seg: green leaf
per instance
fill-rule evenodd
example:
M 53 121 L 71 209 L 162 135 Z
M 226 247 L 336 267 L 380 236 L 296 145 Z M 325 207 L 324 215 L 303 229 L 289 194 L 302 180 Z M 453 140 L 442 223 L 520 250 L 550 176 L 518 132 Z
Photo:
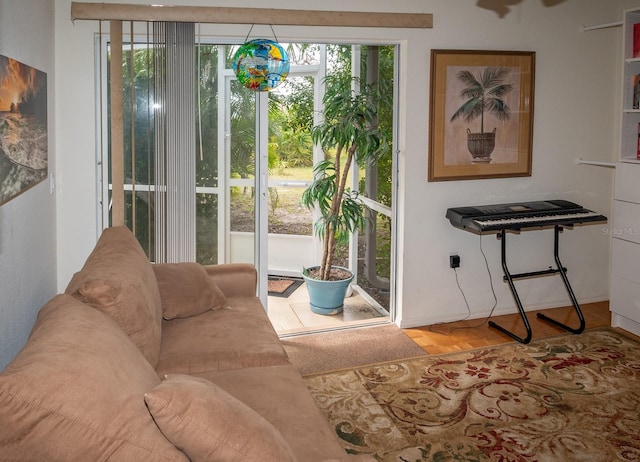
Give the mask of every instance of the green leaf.
M 347 163 L 351 154 L 359 164 L 377 162 L 385 147 L 390 146 L 389 133 L 381 132 L 376 124 L 380 94 L 376 86 L 363 83 L 357 78 L 347 79 L 330 75 L 324 81 L 326 88 L 323 104 L 323 122 L 313 127 L 311 131 L 312 140 L 323 148 L 326 153 L 335 152 L 336 159 L 327 158 L 313 166 L 314 178 L 301 196 L 301 204 L 309 209 L 316 209 L 321 216 L 314 224 L 314 233 L 320 237 L 324 237 L 326 230 L 331 229 L 335 240 L 340 243 L 347 242 L 351 233 L 363 228 L 366 222 L 365 207 L 357 192 L 346 189 L 341 196 L 336 210 L 332 210 L 333 200 L 340 190 L 350 167 Z M 352 91 L 352 83 L 354 88 L 360 88 L 360 94 Z M 327 248 L 330 244 L 324 241 L 325 251 L 333 250 Z M 338 170 L 336 163 L 338 159 L 340 163 Z

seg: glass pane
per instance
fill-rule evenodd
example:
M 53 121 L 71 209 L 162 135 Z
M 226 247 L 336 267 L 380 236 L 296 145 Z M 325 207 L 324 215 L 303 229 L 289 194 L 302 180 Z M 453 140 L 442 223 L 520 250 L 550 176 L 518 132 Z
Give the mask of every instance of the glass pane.
M 288 54 L 291 65 L 303 66 L 304 65 L 316 65 L 320 64 L 320 45 L 316 44 L 300 43 L 293 43 L 291 44 L 282 44 Z
M 230 162 L 231 168 L 231 178 L 253 178 L 255 172 L 255 98 L 255 92 L 244 87 L 237 80 L 232 80 L 230 101 L 231 127 L 230 142 L 231 158 Z
M 201 44 L 195 49 L 198 54 L 196 61 L 198 68 L 196 76 L 198 89 L 196 107 L 196 188 L 217 188 L 219 184 L 218 157 L 219 159 L 218 144 L 219 129 L 218 110 L 218 57 L 221 47 L 217 45 Z M 219 264 L 218 241 L 219 195 L 210 189 L 196 194 L 196 261 L 202 264 Z
M 230 249 L 229 262 L 234 263 L 254 263 L 254 254 L 255 245 L 254 241 L 255 225 L 255 199 L 254 201 L 255 188 L 250 186 L 231 186 L 230 202 L 231 219 L 230 228 Z
M 377 57 L 377 72 L 373 72 L 379 84 L 380 98 L 377 113 L 377 122 L 385 140 L 383 152 L 374 167 L 368 166 L 361 167 L 360 174 L 359 191 L 366 196 L 390 208 L 392 204 L 392 166 L 393 94 L 394 57 L 395 46 L 368 47 L 362 46 L 362 59 L 363 75 L 366 75 L 369 54 L 375 53 Z M 391 274 L 391 217 L 369 210 L 366 229 L 359 235 L 358 256 L 359 265 L 358 272 L 358 284 L 385 309 L 389 310 L 389 281 Z
M 218 194 L 197 194 L 196 197 L 196 248 L 197 262 L 204 264 L 218 264 Z
M 152 259 L 154 255 L 154 198 L 149 186 L 153 180 L 155 166 L 153 148 L 154 127 L 153 122 L 153 75 L 151 69 L 152 51 L 145 45 L 135 45 L 132 50 L 131 43 L 123 43 L 122 69 L 123 85 L 122 91 L 123 103 L 123 150 L 125 224 L 134 232 L 146 254 Z M 108 168 L 108 182 L 105 187 L 111 186 L 111 168 Z M 109 146 L 109 165 L 111 165 L 111 146 Z M 111 205 L 111 191 L 109 191 L 109 205 Z M 110 226 L 113 220 L 109 213 Z
M 234 56 L 237 51 L 241 45 L 233 45 L 228 47 L 228 53 L 226 54 L 225 61 L 225 65 L 227 69 L 231 69 L 233 68 Z
M 300 205 L 300 199 L 304 189 L 312 178 L 313 154 L 313 143 L 310 132 L 313 123 L 314 79 L 310 76 L 289 76 L 285 82 L 270 93 L 269 108 L 269 234 L 312 235 L 312 212 Z
M 135 202 L 133 191 L 125 191 L 124 195 L 125 207 L 125 225 L 134 231 L 134 233 L 148 257 L 153 260 L 155 248 L 154 247 L 154 199 L 153 194 L 145 190 L 136 190 L 135 195 Z
M 152 52 L 150 48 L 138 46 L 132 50 L 130 44 L 124 44 L 123 48 L 123 116 L 124 138 L 124 163 L 125 185 L 133 183 L 147 185 L 152 181 L 154 165 L 153 142 L 154 136 L 153 113 L 153 96 L 154 84 L 153 79 Z
M 201 45 L 196 49 L 199 53 L 198 63 L 199 71 L 197 76 L 199 89 L 196 110 L 196 176 L 196 187 L 218 187 L 218 70 L 218 61 L 219 45 Z
M 229 262 L 239 262 L 254 263 L 255 200 L 255 142 L 256 137 L 255 92 L 244 87 L 237 80 L 231 80 L 230 108 L 230 167 L 231 177 L 229 181 L 230 231 L 230 249 Z
M 318 65 L 320 62 L 320 47 L 318 44 L 296 43 L 283 43 L 279 42 L 282 47 L 286 50 L 291 66 L 304 65 Z M 240 45 L 229 46 L 229 52 L 226 58 L 226 67 L 229 69 L 233 68 L 234 56 Z M 271 39 L 275 41 L 275 38 Z

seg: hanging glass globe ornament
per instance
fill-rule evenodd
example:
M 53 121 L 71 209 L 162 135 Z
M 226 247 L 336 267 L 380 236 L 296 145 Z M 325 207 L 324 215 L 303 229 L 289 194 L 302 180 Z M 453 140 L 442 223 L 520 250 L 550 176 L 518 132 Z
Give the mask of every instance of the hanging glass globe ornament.
M 239 81 L 242 85 L 255 91 L 268 91 L 274 89 L 284 81 L 289 73 L 290 65 L 288 55 L 282 46 L 276 42 L 266 39 L 256 39 L 247 42 L 240 47 L 235 54 L 233 60 L 233 70 Z

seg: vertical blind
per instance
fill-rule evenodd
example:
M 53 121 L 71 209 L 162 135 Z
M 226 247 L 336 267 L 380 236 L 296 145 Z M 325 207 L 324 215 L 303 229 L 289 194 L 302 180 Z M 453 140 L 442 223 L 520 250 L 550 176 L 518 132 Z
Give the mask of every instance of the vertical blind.
M 134 24 L 130 23 L 130 51 L 123 43 L 121 21 L 110 21 L 111 44 L 109 108 L 110 116 L 109 144 L 112 194 L 111 225 L 126 224 L 137 234 L 136 205 L 142 197 L 151 211 L 147 222 L 149 258 L 157 262 L 196 261 L 195 123 L 195 28 L 193 23 L 163 22 L 146 23 L 146 43 L 134 43 Z M 146 60 L 144 73 L 154 77 L 146 80 L 146 88 L 142 89 L 136 83 L 138 69 L 133 62 L 141 56 Z M 148 143 L 137 143 L 136 120 L 145 118 L 146 113 Z M 125 151 L 131 155 L 130 177 L 125 178 Z M 146 165 L 149 170 L 147 174 L 137 175 L 137 165 Z M 144 46 L 147 52 L 137 56 L 133 48 Z M 138 185 L 136 179 L 141 176 L 147 178 L 147 184 Z M 126 68 L 129 72 L 127 89 L 123 79 Z M 124 121 L 128 112 L 130 123 L 125 126 Z M 141 107 L 141 100 L 147 106 Z M 145 96 L 135 94 L 145 92 Z M 138 146 L 148 146 L 144 150 Z
M 155 73 L 156 96 L 154 101 L 156 152 L 156 218 L 156 261 L 176 262 L 183 261 L 196 261 L 195 238 L 195 200 L 196 196 L 195 173 L 195 31 L 194 23 L 155 22 L 154 27 L 154 49 L 161 55 L 156 62 L 162 62 L 161 71 Z

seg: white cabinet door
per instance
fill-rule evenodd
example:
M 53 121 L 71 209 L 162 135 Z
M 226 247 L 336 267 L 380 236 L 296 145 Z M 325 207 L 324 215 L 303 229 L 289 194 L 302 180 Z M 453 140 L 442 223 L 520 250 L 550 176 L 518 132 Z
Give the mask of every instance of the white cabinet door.
M 640 164 L 621 162 L 616 165 L 615 174 L 615 190 L 614 199 L 640 204 Z

